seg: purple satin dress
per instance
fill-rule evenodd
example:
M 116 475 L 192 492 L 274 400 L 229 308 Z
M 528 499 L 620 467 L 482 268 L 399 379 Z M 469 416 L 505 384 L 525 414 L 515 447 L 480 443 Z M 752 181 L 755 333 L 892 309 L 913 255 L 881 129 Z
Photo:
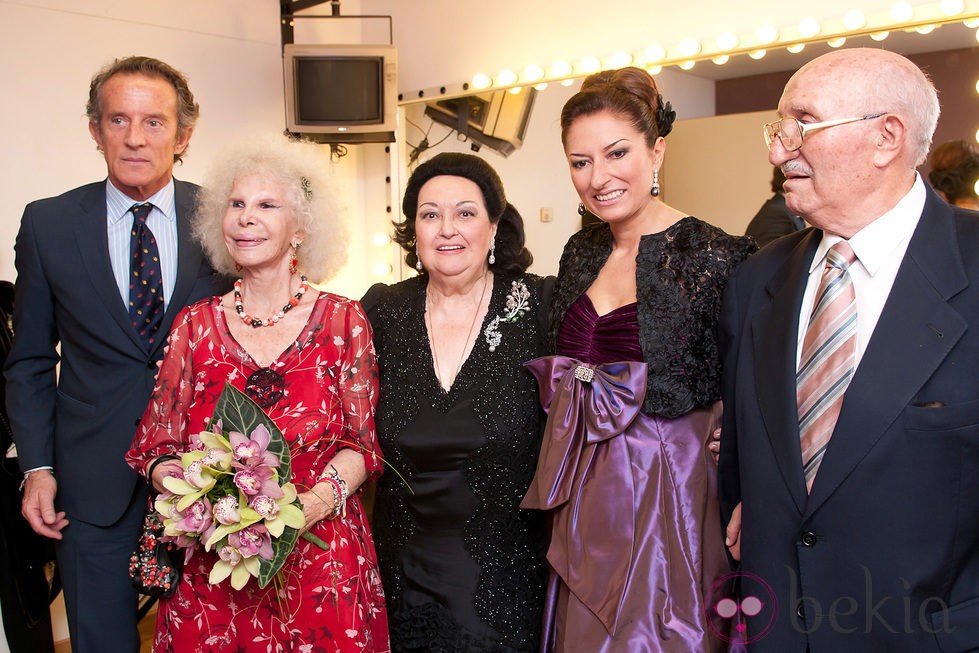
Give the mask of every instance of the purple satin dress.
M 703 603 L 715 580 L 727 571 L 716 496 L 715 468 L 706 445 L 720 418 L 720 403 L 669 419 L 641 412 L 647 377 L 639 340 L 636 304 L 626 305 L 599 317 L 585 293 L 569 309 L 557 335 L 558 355 L 536 359 L 525 364 L 538 379 L 542 404 L 549 414 L 537 472 L 521 507 L 551 511 L 553 535 L 547 557 L 551 567 L 541 650 L 564 652 L 707 652 L 723 650 L 725 645 L 708 626 Z

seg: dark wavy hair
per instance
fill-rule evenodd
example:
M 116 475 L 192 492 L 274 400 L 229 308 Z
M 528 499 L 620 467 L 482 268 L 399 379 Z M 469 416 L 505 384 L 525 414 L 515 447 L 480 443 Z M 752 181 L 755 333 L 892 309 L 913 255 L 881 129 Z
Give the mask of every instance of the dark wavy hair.
M 495 273 L 516 274 L 524 272 L 533 261 L 533 256 L 526 247 L 523 220 L 516 208 L 506 200 L 502 181 L 494 169 L 484 160 L 476 156 L 460 153 L 441 153 L 418 166 L 408 179 L 401 209 L 406 220 L 394 223 L 395 233 L 394 240 L 406 251 L 405 262 L 413 268 L 418 260 L 415 247 L 416 236 L 415 223 L 420 189 L 427 181 L 439 176 L 453 176 L 465 178 L 473 182 L 480 188 L 490 221 L 498 225 L 495 240 L 495 263 L 489 265 L 489 269 Z
M 979 177 L 979 149 L 974 145 L 963 140 L 953 140 L 937 146 L 930 157 L 931 170 L 928 175 L 933 187 L 944 194 L 948 202 L 953 204 L 960 200 L 976 197 L 975 185 Z
M 583 81 L 579 92 L 566 101 L 561 114 L 562 142 L 566 144 L 567 131 L 578 117 L 604 111 L 608 111 L 630 120 L 635 128 L 645 136 L 647 146 L 652 148 L 658 138 L 667 136 L 677 115 L 670 103 L 664 101 L 652 76 L 642 68 L 626 67 L 621 69 L 603 71 L 590 75 Z
M 162 79 L 172 84 L 177 96 L 177 130 L 178 138 L 194 127 L 199 116 L 199 106 L 192 93 L 185 75 L 164 62 L 150 57 L 140 56 L 131 56 L 117 59 L 103 67 L 91 80 L 86 110 L 88 120 L 101 128 L 102 108 L 102 93 L 105 83 L 112 77 L 118 74 L 133 74 Z M 186 151 L 186 147 L 183 152 L 174 154 L 174 162 L 180 162 Z

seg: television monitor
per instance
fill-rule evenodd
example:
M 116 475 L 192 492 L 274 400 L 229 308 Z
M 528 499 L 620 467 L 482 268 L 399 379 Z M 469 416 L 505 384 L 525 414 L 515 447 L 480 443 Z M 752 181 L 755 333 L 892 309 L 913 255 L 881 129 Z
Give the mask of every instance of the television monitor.
M 338 143 L 393 142 L 396 125 L 397 95 L 397 51 L 393 45 L 323 45 L 286 44 L 283 51 L 286 122 L 287 130 L 319 142 Z
M 477 143 L 488 146 L 506 156 L 522 146 L 537 90 L 523 87 L 519 93 L 511 93 L 509 89 L 426 103 L 425 115 L 437 122 L 452 128 Z

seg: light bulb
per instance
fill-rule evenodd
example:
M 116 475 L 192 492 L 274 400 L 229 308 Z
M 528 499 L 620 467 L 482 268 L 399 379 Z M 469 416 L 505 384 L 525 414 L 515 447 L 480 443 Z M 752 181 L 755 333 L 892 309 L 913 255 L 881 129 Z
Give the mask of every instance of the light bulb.
M 599 60 L 592 56 L 586 56 L 578 63 L 577 70 L 582 73 L 587 74 L 593 73 L 597 71 L 601 68 L 601 64 Z
M 846 13 L 843 18 L 843 23 L 846 28 L 854 31 L 863 28 L 866 23 L 866 19 L 863 13 L 860 10 L 854 9 Z
M 653 76 L 657 75 L 662 72 L 662 65 L 652 65 L 647 67 L 646 69 L 649 74 Z
M 901 1 L 892 6 L 891 11 L 891 16 L 895 21 L 900 23 L 909 21 L 913 16 L 914 14 L 912 6 L 907 2 Z
M 392 241 L 388 234 L 382 232 L 378 232 L 373 235 L 372 240 L 373 244 L 378 247 L 385 247 Z
M 548 83 L 542 83 L 534 85 L 534 89 L 538 91 L 542 91 L 544 90 L 548 87 Z
M 391 265 L 386 263 L 378 263 L 373 266 L 373 272 L 376 277 L 383 277 L 388 275 L 392 273 L 393 269 Z
M 605 67 L 608 69 L 616 69 L 628 66 L 632 63 L 632 55 L 624 51 L 616 51 L 605 60 Z
M 760 43 L 766 44 L 775 42 L 779 37 L 777 29 L 771 25 L 761 25 L 755 32 Z
M 683 39 L 678 45 L 678 52 L 685 57 L 692 57 L 697 55 L 701 50 L 701 46 L 699 42 L 693 39 Z
M 889 31 L 883 31 L 879 32 L 874 32 L 869 35 L 872 40 L 879 42 L 885 40 L 889 35 Z
M 798 28 L 800 35 L 804 38 L 810 38 L 817 35 L 821 30 L 820 22 L 813 18 L 806 18 L 801 21 Z
M 492 80 L 489 76 L 482 73 L 478 73 L 473 76 L 471 82 L 474 89 L 479 90 L 486 89 L 492 85 Z
M 833 48 L 838 48 L 845 44 L 846 40 L 845 37 L 839 37 L 837 38 L 831 39 L 827 41 L 827 45 Z
M 931 33 L 937 27 L 933 24 L 929 24 L 927 25 L 919 26 L 915 28 L 915 31 L 920 34 L 925 35 Z
M 532 64 L 526 67 L 523 73 L 523 80 L 530 82 L 538 80 L 544 77 L 545 72 L 540 66 Z
M 735 34 L 731 32 L 722 32 L 717 37 L 716 42 L 719 48 L 723 51 L 732 49 L 738 46 L 739 40 Z
M 573 67 L 567 61 L 559 60 L 553 63 L 551 67 L 551 76 L 555 78 L 565 78 L 573 72 Z
M 657 44 L 653 44 L 646 48 L 644 53 L 647 61 L 654 63 L 659 61 L 665 58 L 667 53 L 661 45 Z
M 801 43 L 797 43 L 789 46 L 786 48 L 788 52 L 795 54 L 802 52 L 805 48 L 805 44 Z
M 964 26 L 971 29 L 979 27 L 979 18 L 968 19 L 963 21 Z
M 687 60 L 677 65 L 683 70 L 689 70 L 693 68 L 696 62 L 697 61 L 690 59 L 692 60 Z
M 941 6 L 942 12 L 947 16 L 953 16 L 964 11 L 964 0 L 941 0 Z
M 766 50 L 762 49 L 758 49 L 760 50 L 755 50 L 748 53 L 750 58 L 755 60 L 759 60 L 763 58 L 766 54 Z
M 505 69 L 500 71 L 494 81 L 496 86 L 509 86 L 516 82 L 517 76 L 514 72 L 508 69 Z
M 712 58 L 713 63 L 717 65 L 722 65 L 726 64 L 729 60 L 729 55 L 720 55 Z

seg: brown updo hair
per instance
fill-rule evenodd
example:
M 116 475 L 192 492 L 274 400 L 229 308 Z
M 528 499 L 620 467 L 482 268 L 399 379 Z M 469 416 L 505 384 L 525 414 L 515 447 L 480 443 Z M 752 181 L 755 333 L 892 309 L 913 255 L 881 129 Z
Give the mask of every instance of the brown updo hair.
M 653 77 L 645 70 L 635 67 L 627 67 L 618 69 L 598 72 L 587 77 L 583 82 L 579 92 L 570 98 L 564 106 L 561 115 L 562 143 L 566 143 L 567 131 L 578 117 L 604 111 L 608 111 L 629 120 L 637 131 L 644 134 L 648 147 L 652 148 L 659 137 L 665 137 L 671 131 L 676 115 L 669 102 L 664 102 Z

